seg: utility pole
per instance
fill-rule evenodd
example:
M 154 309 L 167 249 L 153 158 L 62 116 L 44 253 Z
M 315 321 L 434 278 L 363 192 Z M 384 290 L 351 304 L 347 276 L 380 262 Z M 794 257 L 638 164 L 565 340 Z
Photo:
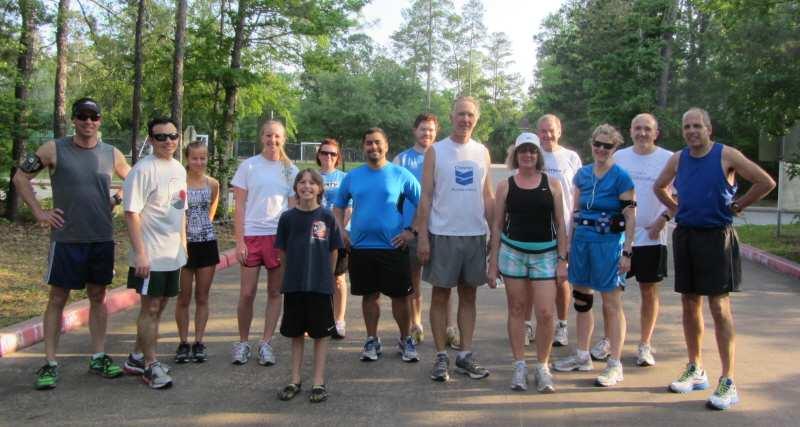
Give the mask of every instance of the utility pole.
M 432 3 L 433 0 L 428 0 L 429 17 L 428 28 L 428 47 L 427 70 L 427 111 L 430 112 L 431 108 L 431 85 L 432 63 L 432 40 L 433 26 Z

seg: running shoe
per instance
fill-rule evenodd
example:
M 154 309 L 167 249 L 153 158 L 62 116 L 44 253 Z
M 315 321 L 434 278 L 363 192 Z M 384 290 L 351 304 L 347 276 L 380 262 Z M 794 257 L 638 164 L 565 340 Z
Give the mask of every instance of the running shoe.
M 263 366 L 271 366 L 276 363 L 276 359 L 270 341 L 261 341 L 258 348 L 259 358 L 258 363 Z
M 176 349 L 176 353 L 174 359 L 175 363 L 181 364 L 188 363 L 191 358 L 191 348 L 189 344 L 184 342 L 181 342 Z
M 89 367 L 89 372 L 99 375 L 105 378 L 115 378 L 120 376 L 123 374 L 123 370 L 118 365 L 114 364 L 112 358 L 106 354 L 104 354 L 100 357 L 97 358 L 91 357 Z
M 191 346 L 192 361 L 196 363 L 203 363 L 208 359 L 207 348 L 204 343 L 200 342 L 196 342 Z
M 373 337 L 368 337 L 364 345 L 360 360 L 365 362 L 376 361 L 378 360 L 382 353 L 382 348 L 381 343 L 379 338 Z
M 554 393 L 555 391 L 552 375 L 547 365 L 542 364 L 536 368 L 535 377 L 536 385 L 538 393 Z
M 687 393 L 696 390 L 703 390 L 708 388 L 709 384 L 707 376 L 704 370 L 698 367 L 693 363 L 688 363 L 685 370 L 678 379 L 670 384 L 668 388 L 671 391 L 677 393 Z
M 235 365 L 243 365 L 247 363 L 251 355 L 251 347 L 249 343 L 245 342 L 235 342 L 232 347 L 231 353 L 232 355 L 232 363 Z
M 487 369 L 481 366 L 475 359 L 472 352 L 468 352 L 464 357 L 457 357 L 455 362 L 456 368 L 456 372 L 466 375 L 473 379 L 480 379 L 488 377 L 490 373 Z
M 35 388 L 38 390 L 46 390 L 55 388 L 57 384 L 59 376 L 58 369 L 57 365 L 52 365 L 49 363 L 45 363 L 36 373 L 37 377 L 35 383 Z
M 431 372 L 431 379 L 435 381 L 444 382 L 449 380 L 449 359 L 446 353 L 441 353 L 436 355 L 436 359 L 434 363 L 434 366 Z
M 603 387 L 610 387 L 615 385 L 620 382 L 622 382 L 624 378 L 623 373 L 623 369 L 621 365 L 617 365 L 613 366 L 608 365 L 596 379 L 595 385 Z
M 151 388 L 156 389 L 167 388 L 172 385 L 172 379 L 164 369 L 159 362 L 156 361 L 144 370 L 142 377 L 143 382 Z
M 555 330 L 553 346 L 560 347 L 568 345 L 568 329 L 566 321 L 558 320 L 555 326 Z
M 416 348 L 415 340 L 412 336 L 408 336 L 405 340 L 399 340 L 398 343 L 399 351 L 404 362 L 410 363 L 419 361 L 419 357 Z
M 610 353 L 610 344 L 609 340 L 605 337 L 604 337 L 594 345 L 590 350 L 590 354 L 593 360 L 600 361 L 604 361 L 609 357 Z
M 587 357 L 585 360 L 581 359 L 576 355 L 574 355 L 561 359 L 553 363 L 553 369 L 560 372 L 581 371 L 589 371 L 593 370 L 593 364 L 591 358 Z
M 458 329 L 455 327 L 451 326 L 446 328 L 446 343 L 451 349 L 456 350 L 461 350 L 460 343 L 460 335 Z
M 655 362 L 653 354 L 656 352 L 649 344 L 640 343 L 638 347 L 637 354 L 637 365 L 641 367 L 654 366 L 656 362 Z
M 143 375 L 145 370 L 145 361 L 143 357 L 141 359 L 137 359 L 130 353 L 128 357 L 124 364 L 122 369 L 126 374 L 131 375 Z M 163 370 L 168 374 L 171 372 L 171 368 L 165 363 L 160 363 Z
M 729 409 L 733 405 L 739 402 L 739 397 L 734 383 L 731 378 L 721 377 L 714 393 L 709 398 L 707 402 L 707 406 L 712 409 L 723 410 Z
M 345 338 L 346 336 L 346 325 L 345 321 L 336 321 L 335 324 L 335 328 L 331 338 L 337 340 L 341 340 Z
M 416 344 L 422 343 L 424 339 L 424 331 L 422 325 L 413 325 L 410 332 Z
M 513 366 L 514 371 L 513 372 L 510 386 L 511 390 L 518 391 L 527 391 L 528 385 L 528 370 L 526 364 L 523 362 L 515 362 Z
M 525 322 L 525 327 L 526 329 L 524 339 L 524 344 L 525 346 L 529 346 L 534 340 L 535 334 L 532 323 L 528 322 Z

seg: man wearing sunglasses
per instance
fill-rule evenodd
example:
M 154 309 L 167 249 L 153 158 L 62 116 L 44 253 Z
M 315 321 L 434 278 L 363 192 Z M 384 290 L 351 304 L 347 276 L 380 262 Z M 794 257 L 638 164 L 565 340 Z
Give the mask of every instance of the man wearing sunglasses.
M 90 303 L 89 326 L 91 338 L 92 357 L 89 364 L 89 371 L 106 378 L 119 377 L 123 372 L 105 352 L 107 313 L 105 302 L 106 286 L 113 282 L 114 246 L 112 223 L 112 210 L 121 200 L 120 192 L 111 193 L 112 174 L 125 179 L 130 169 L 123 154 L 117 149 L 100 141 L 98 131 L 101 124 L 101 108 L 92 98 L 80 98 L 72 104 L 72 120 L 75 130 L 75 135 L 42 144 L 34 154 L 29 154 L 17 169 L 13 181 L 21 197 L 30 207 L 39 222 L 51 228 L 51 241 L 45 280 L 51 286 L 46 310 L 43 316 L 46 364 L 37 371 L 36 389 L 51 389 L 56 387 L 59 376 L 56 354 L 63 310 L 72 289 L 85 289 Z M 53 199 L 53 209 L 44 210 L 36 198 L 31 182 L 41 170 L 46 168 L 49 172 Z
M 124 366 L 125 372 L 142 375 L 143 382 L 152 388 L 157 389 L 171 386 L 172 380 L 167 371 L 156 359 L 156 351 L 160 318 L 169 298 L 178 296 L 180 271 L 187 259 L 185 226 L 186 194 L 186 169 L 172 157 L 180 143 L 180 136 L 173 120 L 168 118 L 155 118 L 148 123 L 148 143 L 153 146 L 153 153 L 140 160 L 133 168 L 123 184 L 125 190 L 123 203 L 131 246 L 129 253 L 128 287 L 136 290 L 141 296 L 140 312 L 137 321 L 137 336 L 134 352 L 130 354 Z
M 682 116 L 682 131 L 687 147 L 673 154 L 652 187 L 656 195 L 675 217 L 677 226 L 673 234 L 673 254 L 675 270 L 675 291 L 681 294 L 683 311 L 683 327 L 689 360 L 682 375 L 669 385 L 669 391 L 683 393 L 709 388 L 708 378 L 702 367 L 701 349 L 703 334 L 702 302 L 705 295 L 712 314 L 722 371 L 717 387 L 706 403 L 709 408 L 723 410 L 737 403 L 739 398 L 734 382 L 735 333 L 729 293 L 739 291 L 741 272 L 737 236 L 732 226 L 733 218 L 746 207 L 762 199 L 775 187 L 775 182 L 766 172 L 736 149 L 713 141 L 711 121 L 708 112 L 699 108 L 691 108 Z M 753 183 L 749 190 L 737 197 L 736 174 Z M 678 201 L 674 199 L 668 190 L 671 182 L 678 193 Z

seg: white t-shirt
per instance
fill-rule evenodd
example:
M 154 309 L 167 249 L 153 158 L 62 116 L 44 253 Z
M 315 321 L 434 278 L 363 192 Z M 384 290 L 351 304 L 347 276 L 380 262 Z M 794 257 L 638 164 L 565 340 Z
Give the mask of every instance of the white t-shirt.
M 640 155 L 634 152 L 632 146 L 618 151 L 614 155 L 615 162 L 627 171 L 634 182 L 635 194 L 637 202 L 634 246 L 663 245 L 667 244 L 666 226 L 661 232 L 658 239 L 653 240 L 648 237 L 648 231 L 644 228 L 658 219 L 661 214 L 666 211 L 666 207 L 658 200 L 653 191 L 653 184 L 667 163 L 673 153 L 658 146 L 655 151 L 646 155 Z M 672 192 L 671 187 L 668 191 Z
M 465 144 L 455 143 L 449 137 L 434 144 L 435 153 L 434 190 L 429 225 L 429 231 L 434 234 L 448 236 L 480 236 L 488 233 L 488 227 L 485 217 L 483 192 L 488 173 L 489 153 L 485 146 L 471 139 Z
M 299 169 L 293 164 L 286 166 L 280 161 L 266 160 L 263 155 L 259 154 L 245 160 L 240 164 L 231 182 L 233 186 L 247 190 L 244 230 L 244 236 L 256 236 L 275 235 L 277 231 L 278 220 L 282 212 L 288 209 L 288 198 L 294 195 L 292 185 Z
M 142 237 L 145 249 L 149 257 L 151 271 L 172 271 L 181 268 L 186 262 L 187 257 L 186 250 L 181 239 L 181 234 L 185 224 L 185 211 L 187 207 L 187 185 L 185 168 L 175 159 L 161 159 L 153 155 L 148 155 L 136 163 L 127 176 L 123 185 L 124 192 L 123 205 L 126 212 L 138 213 L 140 218 Z M 129 252 L 129 265 L 135 266 L 135 253 L 132 247 Z
M 543 172 L 547 173 L 549 177 L 558 180 L 561 186 L 563 195 L 563 205 L 564 219 L 567 231 L 571 230 L 572 226 L 572 213 L 574 208 L 573 201 L 573 178 L 577 172 L 582 166 L 582 162 L 579 155 L 574 151 L 560 146 L 552 152 L 541 150 L 544 163 L 544 167 Z

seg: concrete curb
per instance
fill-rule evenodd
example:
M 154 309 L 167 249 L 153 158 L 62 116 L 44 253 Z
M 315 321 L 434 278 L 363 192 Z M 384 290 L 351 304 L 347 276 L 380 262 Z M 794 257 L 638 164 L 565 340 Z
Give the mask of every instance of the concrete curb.
M 800 264 L 791 261 L 781 257 L 773 255 L 749 245 L 740 243 L 740 254 L 747 259 L 760 264 L 776 272 L 781 273 L 800 280 Z
M 43 321 L 41 315 L 32 319 L 0 329 L 0 357 L 4 357 L 14 352 L 36 344 L 44 339 Z M 62 319 L 62 333 L 77 329 L 88 323 L 89 313 L 89 301 L 85 299 L 73 303 L 64 308 Z M 140 297 L 134 290 L 125 288 L 118 288 L 107 293 L 106 304 L 109 316 L 110 315 L 129 308 L 139 303 Z M 231 249 L 220 254 L 220 261 L 217 265 L 217 270 L 222 270 L 238 264 L 235 254 L 235 249 Z

